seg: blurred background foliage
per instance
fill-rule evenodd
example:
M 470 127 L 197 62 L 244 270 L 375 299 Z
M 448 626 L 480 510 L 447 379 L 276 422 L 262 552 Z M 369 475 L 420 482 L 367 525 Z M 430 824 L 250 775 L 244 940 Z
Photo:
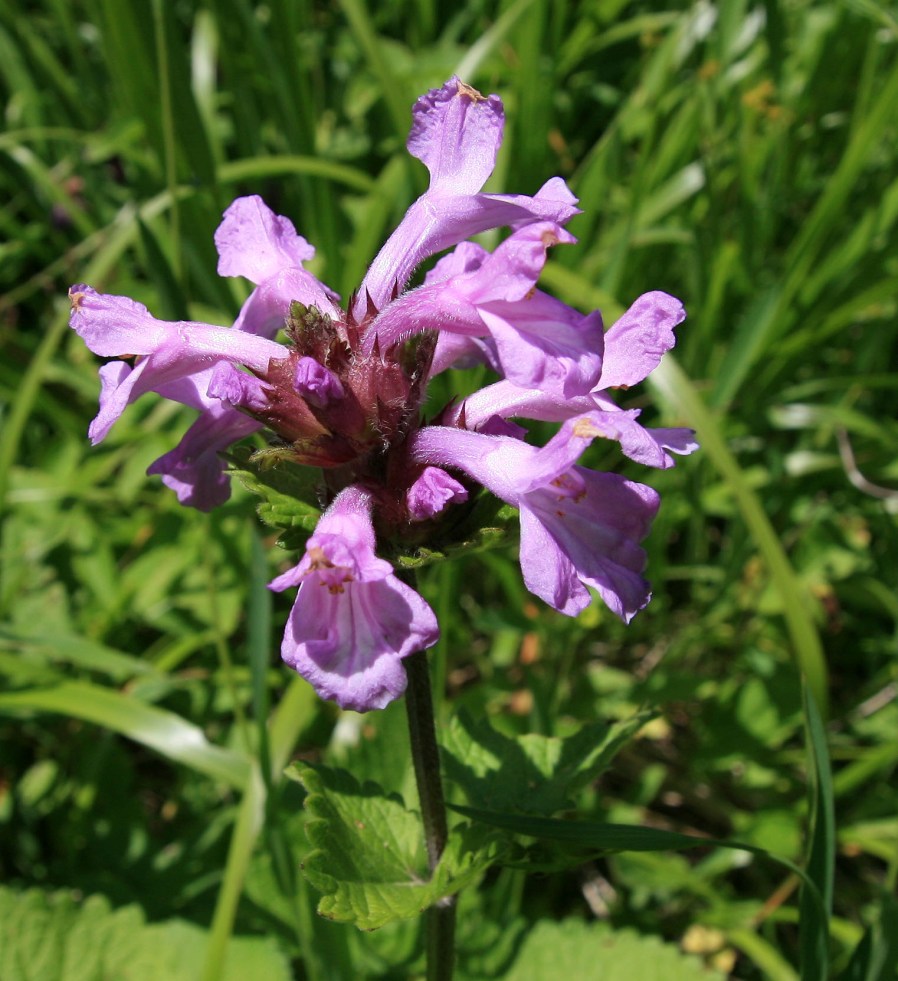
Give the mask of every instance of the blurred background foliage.
M 244 964 L 266 965 L 267 977 L 406 977 L 418 970 L 417 925 L 404 923 L 369 935 L 321 922 L 297 869 L 305 851 L 300 788 L 279 776 L 291 756 L 342 762 L 396 790 L 408 784 L 402 711 L 340 717 L 278 663 L 279 635 L 292 597 L 269 597 L 261 583 L 291 558 L 270 548 L 245 490 L 211 516 L 182 509 L 145 467 L 179 440 L 190 412 L 146 397 L 93 449 L 85 437 L 97 400 L 96 360 L 67 329 L 67 287 L 76 281 L 141 300 L 159 317 L 230 324 L 248 287 L 217 277 L 212 233 L 233 196 L 257 192 L 318 248 L 312 271 L 346 297 L 427 177 L 403 149 L 414 98 L 453 74 L 504 99 L 509 124 L 491 191 L 531 193 L 556 173 L 568 179 L 584 210 L 570 225 L 580 244 L 554 251 L 542 283 L 578 309 L 602 308 L 608 324 L 641 292 L 661 288 L 682 298 L 690 315 L 652 388 L 626 394 L 651 419 L 698 428 L 704 451 L 662 474 L 622 465 L 618 453 L 595 449 L 591 462 L 653 484 L 665 501 L 649 546 L 654 602 L 626 629 L 599 606 L 570 621 L 543 607 L 523 590 L 512 549 L 429 568 L 421 584 L 444 629 L 434 660 L 444 720 L 463 706 L 507 733 L 564 734 L 583 721 L 621 718 L 646 703 L 661 713 L 580 802 L 584 815 L 740 839 L 801 862 L 807 846 L 807 782 L 799 669 L 827 713 L 837 824 L 832 956 L 838 970 L 895 887 L 898 870 L 898 679 L 896 337 L 898 294 L 898 14 L 872 0 L 734 0 L 724 3 L 533 0 L 268 1 L 13 0 L 0 5 L 0 295 L 0 501 L 3 511 L 0 569 L 0 904 L 8 908 L 4 978 L 61 978 L 94 947 L 88 923 L 132 966 L 162 943 L 201 954 L 129 977 L 246 977 Z M 616 930 L 623 966 L 632 947 L 654 963 L 676 943 L 711 970 L 743 979 L 797 977 L 797 882 L 777 866 L 737 853 L 614 855 L 544 879 L 504 869 L 464 896 L 460 939 L 463 976 L 535 978 L 538 941 L 576 953 L 586 920 Z M 436 395 L 473 383 L 459 374 Z M 676 959 L 691 978 L 698 960 Z

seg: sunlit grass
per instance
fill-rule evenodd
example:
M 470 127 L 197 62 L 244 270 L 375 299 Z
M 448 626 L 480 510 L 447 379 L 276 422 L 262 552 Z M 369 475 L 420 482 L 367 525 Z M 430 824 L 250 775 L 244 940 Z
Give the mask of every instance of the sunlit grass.
M 831 949 L 838 970 L 898 876 L 894 734 L 898 722 L 895 498 L 868 496 L 850 482 L 837 434 L 847 432 L 858 472 L 877 486 L 898 488 L 895 355 L 898 282 L 898 67 L 896 22 L 874 3 L 661 4 L 512 2 L 364 4 L 226 0 L 210 5 L 44 0 L 24 15 L 0 7 L 0 80 L 6 109 L 0 143 L 0 324 L 2 332 L 0 695 L 0 874 L 7 885 L 103 893 L 116 905 L 139 902 L 151 920 L 182 916 L 212 930 L 205 976 L 225 960 L 229 934 L 269 934 L 309 978 L 329 978 L 328 965 L 365 964 L 372 978 L 415 959 L 413 926 L 358 936 L 314 919 L 315 896 L 295 873 L 305 849 L 298 788 L 281 783 L 282 764 L 297 750 L 314 760 L 333 752 L 335 714 L 282 668 L 276 656 L 287 600 L 263 598 L 257 583 L 288 557 L 256 539 L 252 500 L 241 490 L 211 519 L 185 510 L 144 468 L 173 445 L 189 413 L 147 401 L 131 408 L 102 447 L 89 448 L 85 434 L 98 394 L 95 359 L 68 337 L 66 291 L 73 281 L 140 298 L 157 316 L 230 323 L 244 294 L 216 274 L 212 232 L 235 194 L 259 193 L 318 248 L 313 270 L 345 292 L 357 282 L 381 241 L 424 185 L 424 171 L 403 152 L 411 102 L 462 65 L 478 89 L 502 94 L 510 122 L 492 190 L 529 193 L 560 173 L 580 196 L 583 213 L 570 224 L 580 243 L 556 250 L 543 282 L 570 304 L 603 307 L 608 323 L 642 291 L 662 288 L 682 298 L 689 312 L 672 364 L 652 390 L 627 395 L 661 424 L 702 427 L 707 450 L 650 479 L 666 502 L 648 547 L 656 599 L 626 630 L 597 608 L 570 622 L 530 600 L 506 551 L 427 572 L 421 586 L 442 619 L 446 715 L 463 706 L 510 732 L 562 733 L 577 722 L 622 716 L 643 703 L 659 706 L 662 721 L 626 750 L 612 777 L 583 797 L 586 814 L 744 840 L 802 863 L 808 854 L 801 668 L 827 715 L 835 772 L 837 862 Z M 610 923 L 678 941 L 694 923 L 718 932 L 705 959 L 737 952 L 733 977 L 798 976 L 798 894 L 776 868 L 719 855 L 693 862 L 673 855 L 610 860 L 584 874 L 608 885 Z M 462 952 L 546 918 L 591 915 L 576 875 L 534 885 L 506 871 L 469 901 L 484 927 L 462 935 Z M 390 714 L 370 718 L 371 740 L 349 754 L 388 786 L 406 779 L 402 732 Z

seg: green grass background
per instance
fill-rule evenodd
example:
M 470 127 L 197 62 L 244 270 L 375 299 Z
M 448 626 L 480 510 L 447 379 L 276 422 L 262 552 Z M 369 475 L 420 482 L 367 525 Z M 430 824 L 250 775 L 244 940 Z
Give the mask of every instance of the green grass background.
M 343 749 L 334 711 L 280 666 L 275 651 L 292 596 L 270 597 L 262 583 L 290 557 L 271 548 L 245 491 L 208 517 L 185 509 L 144 468 L 179 439 L 190 413 L 147 397 L 130 410 L 98 449 L 85 440 L 97 398 L 96 360 L 67 329 L 67 287 L 77 281 L 142 300 L 158 317 L 230 323 L 247 288 L 216 276 L 212 233 L 233 196 L 258 192 L 319 249 L 312 270 L 346 298 L 427 177 L 403 149 L 413 99 L 453 74 L 505 100 L 508 128 L 491 190 L 529 194 L 556 173 L 568 179 L 585 212 L 569 224 L 580 244 L 554 251 L 542 284 L 583 311 L 600 306 L 609 324 L 639 293 L 660 288 L 683 298 L 689 314 L 675 351 L 649 385 L 625 397 L 656 422 L 697 427 L 704 450 L 663 474 L 624 465 L 610 449 L 592 460 L 658 487 L 665 502 L 648 546 L 654 601 L 627 629 L 598 606 L 569 621 L 528 597 L 511 551 L 497 551 L 428 570 L 421 587 L 439 615 L 444 635 L 435 656 L 444 719 L 463 706 L 509 732 L 566 733 L 574 724 L 656 705 L 662 714 L 580 804 L 585 815 L 739 839 L 802 863 L 808 851 L 808 773 L 800 677 L 823 712 L 833 768 L 835 887 L 829 942 L 834 972 L 844 971 L 864 930 L 888 912 L 898 873 L 897 489 L 898 123 L 898 11 L 875 0 L 660 3 L 601 0 L 410 2 L 10 0 L 0 5 L 0 343 L 0 507 L 0 875 L 8 890 L 105 897 L 111 909 L 136 904 L 148 922 L 179 918 L 209 929 L 196 970 L 213 979 L 235 953 L 230 934 L 267 936 L 296 977 L 406 977 L 414 973 L 416 934 L 400 926 L 367 936 L 316 921 L 312 891 L 295 874 L 304 849 L 298 788 L 279 778 L 291 755 L 347 760 L 356 771 L 400 786 L 406 771 L 401 717 L 389 712 L 364 719 L 362 750 Z M 506 869 L 472 895 L 461 947 L 512 945 L 505 960 L 470 976 L 502 977 L 517 936 L 561 918 L 606 918 L 615 929 L 681 944 L 738 979 L 799 977 L 798 883 L 774 864 L 716 853 L 622 855 L 541 880 Z

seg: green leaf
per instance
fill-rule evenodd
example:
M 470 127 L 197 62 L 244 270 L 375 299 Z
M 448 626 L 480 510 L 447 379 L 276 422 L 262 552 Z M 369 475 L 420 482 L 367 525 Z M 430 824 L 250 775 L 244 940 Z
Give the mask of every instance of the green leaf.
M 386 48 L 379 38 L 373 21 L 365 4 L 357 0 L 340 0 L 340 6 L 346 19 L 369 63 L 372 71 L 380 83 L 380 89 L 393 121 L 398 136 L 404 138 L 408 124 L 410 98 L 407 85 L 403 86 L 397 76 L 394 65 L 386 55 Z
M 636 851 L 656 851 L 725 844 L 720 841 L 658 829 L 627 825 L 555 819 L 545 817 L 494 812 L 458 805 L 448 805 L 451 809 L 465 816 L 520 835 L 566 843 L 585 848 L 597 849 L 603 852 Z M 732 845 L 754 851 L 761 849 Z
M 510 536 L 509 529 L 505 527 L 483 527 L 472 533 L 468 538 L 451 544 L 442 549 L 420 546 L 409 552 L 401 552 L 391 556 L 397 566 L 407 570 L 418 569 L 437 562 L 441 562 L 468 553 L 496 548 L 508 543 Z
M 206 932 L 199 927 L 176 919 L 147 925 L 143 912 L 137 904 L 113 909 L 105 897 L 93 895 L 80 902 L 70 893 L 45 893 L 36 889 L 21 893 L 0 886 L 0 976 L 6 981 L 103 981 L 126 978 L 130 981 L 192 981 L 199 976 Z M 290 981 L 289 965 L 273 939 L 261 937 L 234 937 L 229 945 L 227 959 L 220 977 L 224 981 L 237 981 L 249 977 L 263 977 L 270 981 Z
M 202 975 L 196 975 L 210 981 L 217 981 L 229 949 L 230 940 L 245 879 L 257 841 L 266 821 L 267 788 L 257 764 L 250 767 L 231 840 L 211 926 Z M 313 689 L 302 679 L 296 678 L 287 689 L 269 721 L 269 756 L 273 784 L 276 776 L 282 773 L 290 753 L 310 715 L 310 696 L 314 698 Z M 308 931 L 300 927 L 303 946 L 308 950 L 310 937 Z M 306 968 L 312 964 L 314 954 L 306 957 Z M 277 833 L 276 822 L 272 830 Z
M 491 494 L 482 493 L 457 523 L 441 526 L 427 539 L 428 544 L 395 548 L 387 557 L 397 566 L 406 569 L 415 569 L 473 552 L 489 550 L 508 544 L 517 533 L 518 521 L 518 509 L 505 504 Z
M 795 874 L 802 882 L 808 903 L 815 906 L 815 915 L 825 922 L 827 908 L 815 882 L 809 874 L 787 859 L 769 852 L 761 847 L 727 839 L 715 839 L 646 827 L 585 821 L 575 821 L 491 811 L 449 804 L 450 809 L 473 820 L 520 835 L 571 846 L 577 853 L 573 861 L 566 862 L 568 866 L 583 861 L 583 851 L 595 851 L 600 854 L 620 852 L 649 852 L 707 847 L 744 851 L 776 862 Z M 565 867 L 562 863 L 554 862 L 552 867 Z
M 716 407 L 728 406 L 764 352 L 769 348 L 790 306 L 803 299 L 801 294 L 807 283 L 809 274 L 820 261 L 821 254 L 833 239 L 834 230 L 845 211 L 846 202 L 854 191 L 860 175 L 881 141 L 898 95 L 898 66 L 892 65 L 890 73 L 883 73 L 875 102 L 852 132 L 839 164 L 827 182 L 812 211 L 802 222 L 784 257 L 785 266 L 781 281 L 754 307 L 750 308 L 742 322 L 736 326 L 725 360 L 717 372 L 713 402 Z
M 301 781 L 308 793 L 306 833 L 314 849 L 303 862 L 304 875 L 323 895 L 317 911 L 329 919 L 352 923 L 362 929 L 375 929 L 393 921 L 417 916 L 441 898 L 455 893 L 479 877 L 500 855 L 502 837 L 470 826 L 454 829 L 446 849 L 432 877 L 428 875 L 420 817 L 394 795 L 386 795 L 378 785 L 371 782 L 360 783 L 346 771 L 296 764 L 291 774 Z
M 317 502 L 321 483 L 320 471 L 315 468 L 299 466 L 266 451 L 254 453 L 248 447 L 236 447 L 228 456 L 234 467 L 230 472 L 250 491 L 263 499 L 256 509 L 262 521 L 270 526 L 295 533 L 282 538 L 282 543 L 291 548 L 298 547 L 315 527 L 321 512 Z
M 146 660 L 128 655 L 81 636 L 60 634 L 28 633 L 3 626 L 0 630 L 0 651 L 8 650 L 36 665 L 48 663 L 70 664 L 77 667 L 102 673 L 119 682 L 141 675 L 156 675 L 156 668 Z
M 375 182 L 366 172 L 342 163 L 310 156 L 288 155 L 268 155 L 261 157 L 249 157 L 224 163 L 218 169 L 218 179 L 223 183 L 237 183 L 242 184 L 259 183 L 273 177 L 293 177 L 297 175 L 312 175 L 346 185 L 358 191 L 367 192 L 373 190 Z
M 230 472 L 249 490 L 264 500 L 256 509 L 263 522 L 283 531 L 278 544 L 289 550 L 300 549 L 316 526 L 321 513 L 319 505 L 323 483 L 319 469 L 291 463 L 289 448 L 254 451 L 247 447 L 237 447 L 228 454 L 233 467 Z M 517 511 L 488 494 L 482 494 L 457 523 L 429 535 L 426 546 L 413 543 L 396 544 L 385 556 L 399 568 L 413 570 L 463 554 L 494 548 L 506 544 L 516 530 Z
M 136 219 L 140 241 L 144 251 L 148 270 L 153 279 L 159 299 L 159 315 L 171 320 L 184 319 L 187 315 L 187 302 L 171 263 L 160 245 L 156 234 L 138 215 Z
M 819 635 L 811 611 L 807 590 L 803 590 L 790 560 L 764 508 L 762 501 L 749 484 L 744 471 L 729 447 L 717 419 L 707 407 L 693 383 L 669 353 L 652 375 L 649 384 L 662 400 L 695 428 L 702 447 L 717 469 L 736 501 L 757 547 L 767 566 L 773 583 L 783 602 L 784 614 L 793 645 L 796 662 L 814 696 L 822 716 L 828 712 L 827 668 Z
M 604 981 L 625 981 L 659 979 L 666 981 L 723 981 L 725 975 L 709 968 L 696 957 L 684 955 L 673 945 L 665 943 L 655 936 L 642 936 L 630 930 L 615 931 L 606 923 L 587 923 L 580 920 L 569 919 L 558 922 L 539 922 L 528 932 L 516 959 L 503 981 L 555 981 L 559 978 L 600 978 Z
M 175 713 L 148 705 L 134 697 L 88 683 L 70 682 L 47 688 L 0 693 L 0 713 L 44 711 L 56 712 L 97 724 L 130 738 L 202 773 L 240 788 L 246 785 L 249 772 L 247 760 L 236 753 L 209 742 L 201 729 Z
M 608 726 L 603 723 L 594 723 L 563 739 L 531 734 L 512 738 L 497 732 L 487 721 L 475 722 L 467 713 L 461 712 L 450 722 L 443 747 L 446 776 L 463 790 L 470 804 L 490 810 L 510 810 L 547 816 L 572 806 L 571 795 L 604 772 L 615 755 L 652 716 L 649 712 L 640 713 L 623 722 Z

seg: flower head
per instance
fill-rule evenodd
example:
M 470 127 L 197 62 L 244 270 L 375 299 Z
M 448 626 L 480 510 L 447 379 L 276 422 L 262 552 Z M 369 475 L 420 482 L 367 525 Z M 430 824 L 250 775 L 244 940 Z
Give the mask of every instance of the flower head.
M 439 629 L 430 607 L 376 552 L 379 543 L 393 554 L 413 551 L 436 535 L 450 543 L 482 493 L 490 492 L 520 511 L 522 575 L 529 590 L 566 615 L 583 610 L 592 587 L 626 621 L 650 599 L 641 546 L 659 504 L 655 491 L 615 474 L 593 472 L 577 462 L 595 437 L 617 440 L 628 457 L 653 466 L 672 466 L 671 455 L 695 450 L 691 430 L 644 428 L 637 409 L 620 409 L 612 394 L 643 380 L 673 343 L 673 328 L 684 318 L 680 301 L 659 291 L 643 295 L 606 334 L 598 311 L 583 314 L 537 288 L 550 249 L 576 242 L 564 226 L 579 210 L 563 179 L 553 177 L 532 195 L 485 194 L 505 127 L 502 103 L 453 77 L 415 103 L 407 149 L 429 170 L 430 184 L 377 253 L 357 291 L 344 303 L 304 267 L 315 253 L 288 218 L 274 214 L 257 195 L 239 198 L 227 208 L 215 236 L 220 276 L 242 276 L 254 286 L 231 328 L 157 320 L 140 303 L 73 286 L 71 324 L 94 353 L 114 360 L 100 368 L 100 410 L 89 431 L 98 443 L 131 401 L 150 391 L 200 412 L 180 443 L 150 466 L 186 505 L 206 510 L 225 501 L 230 491 L 222 454 L 233 442 L 263 431 L 273 442 L 267 465 L 319 467 L 318 500 L 330 501 L 296 566 L 273 581 L 272 589 L 299 588 L 283 641 L 282 656 L 325 697 L 360 711 L 384 706 L 405 690 L 404 656 L 435 644 Z M 485 362 L 500 378 L 458 403 L 433 410 L 426 403 L 428 381 L 442 370 Z M 562 427 L 544 447 L 532 446 L 515 418 L 560 422 Z M 505 226 L 510 234 L 491 252 L 468 240 L 474 234 Z M 416 289 L 407 286 L 420 264 L 444 251 Z

